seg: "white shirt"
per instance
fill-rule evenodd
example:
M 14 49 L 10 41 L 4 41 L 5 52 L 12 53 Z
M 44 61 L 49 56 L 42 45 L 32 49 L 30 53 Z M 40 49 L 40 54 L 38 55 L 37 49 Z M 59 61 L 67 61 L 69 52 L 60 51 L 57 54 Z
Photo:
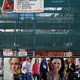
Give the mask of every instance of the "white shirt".
M 32 64 L 31 66 L 30 62 L 28 62 L 28 68 L 29 72 L 32 72 Z
M 24 61 L 22 65 L 23 67 L 27 67 L 28 66 L 28 62 L 26 61 Z M 25 68 L 26 69 L 21 69 L 21 71 L 24 75 L 25 74 L 27 73 L 27 69 Z

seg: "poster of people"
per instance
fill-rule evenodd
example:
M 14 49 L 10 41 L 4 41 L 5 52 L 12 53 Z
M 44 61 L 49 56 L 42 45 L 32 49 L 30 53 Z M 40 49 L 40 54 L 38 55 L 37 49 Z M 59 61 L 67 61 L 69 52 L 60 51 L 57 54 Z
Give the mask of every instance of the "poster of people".
M 55 57 L 57 58 L 52 57 L 50 58 L 51 57 L 48 58 L 44 56 L 45 57 L 39 58 L 26 57 L 24 58 L 12 58 L 14 57 L 10 58 L 4 58 L 4 80 L 80 80 L 80 58 L 70 58 L 72 57 L 66 58 L 59 58 Z

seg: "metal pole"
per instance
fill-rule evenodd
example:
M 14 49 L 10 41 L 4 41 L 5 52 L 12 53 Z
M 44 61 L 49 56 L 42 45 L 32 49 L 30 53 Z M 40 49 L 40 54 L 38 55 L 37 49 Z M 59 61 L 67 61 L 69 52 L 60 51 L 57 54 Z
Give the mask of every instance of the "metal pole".
M 17 50 L 16 46 L 17 48 L 16 41 L 16 32 L 17 20 L 17 14 L 15 13 L 16 14 L 15 19 L 16 20 L 15 25 L 15 31 L 14 29 L 15 33 L 15 46 L 14 44 L 15 48 L 15 56 L 17 56 L 16 48 Z
M 69 37 L 69 57 L 70 55 L 71 51 L 70 53 L 71 46 L 70 39 L 70 20 L 68 20 L 68 25 Z M 68 17 L 70 14 L 70 0 L 66 0 L 68 1 Z
M 34 27 L 33 25 L 34 29 L 33 41 L 33 48 L 34 46 L 33 51 L 33 56 L 35 56 L 34 52 L 35 48 L 35 33 L 36 35 L 35 30 L 36 32 L 35 27 L 35 20 L 36 22 L 35 17 L 35 12 L 34 14 Z

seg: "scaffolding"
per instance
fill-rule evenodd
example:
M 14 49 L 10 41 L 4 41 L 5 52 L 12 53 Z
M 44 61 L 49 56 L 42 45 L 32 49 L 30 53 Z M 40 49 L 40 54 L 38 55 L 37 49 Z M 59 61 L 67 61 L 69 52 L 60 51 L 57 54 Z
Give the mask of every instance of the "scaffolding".
M 79 51 L 80 49 L 80 4 L 79 6 L 80 0 L 44 0 L 44 12 L 42 13 L 1 13 L 0 18 L 0 50 L 7 49 L 17 50 L 22 49 L 30 50 L 35 51 Z M 2 7 L 3 1 L 4 0 L 0 0 L 0 7 Z M 10 1 L 12 0 L 7 0 Z

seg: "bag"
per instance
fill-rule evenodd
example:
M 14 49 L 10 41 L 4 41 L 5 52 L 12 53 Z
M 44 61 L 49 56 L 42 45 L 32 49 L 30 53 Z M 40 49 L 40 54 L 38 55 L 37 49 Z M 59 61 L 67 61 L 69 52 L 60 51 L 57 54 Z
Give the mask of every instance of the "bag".
M 21 66 L 19 66 L 17 72 L 17 74 L 21 74 Z

